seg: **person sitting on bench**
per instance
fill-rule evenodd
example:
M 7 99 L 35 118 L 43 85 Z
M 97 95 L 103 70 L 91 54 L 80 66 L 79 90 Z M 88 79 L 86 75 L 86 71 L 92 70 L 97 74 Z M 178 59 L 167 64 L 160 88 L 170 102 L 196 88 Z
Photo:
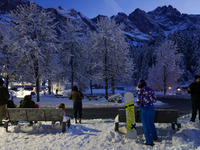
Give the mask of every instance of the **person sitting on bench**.
M 24 96 L 24 99 L 20 101 L 20 105 L 19 108 L 38 108 L 35 103 L 32 99 L 32 95 L 28 95 Z M 33 122 L 31 121 L 30 120 L 30 125 L 33 125 Z M 36 121 L 34 122 L 36 123 L 38 122 Z
M 62 103 L 60 105 L 55 108 L 57 109 L 62 108 L 63 110 L 63 116 L 67 116 L 65 114 L 65 105 L 66 104 Z M 52 121 L 52 125 L 55 125 L 56 123 L 56 121 Z M 63 122 L 60 122 L 60 126 L 61 126 Z

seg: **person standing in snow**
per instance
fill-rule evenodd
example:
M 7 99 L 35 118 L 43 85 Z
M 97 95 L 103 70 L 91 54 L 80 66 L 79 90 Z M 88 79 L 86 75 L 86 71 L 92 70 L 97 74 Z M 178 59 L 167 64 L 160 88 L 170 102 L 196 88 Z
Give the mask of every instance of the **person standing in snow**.
M 157 132 L 154 123 L 155 109 L 153 103 L 155 103 L 157 101 L 153 90 L 150 88 L 146 86 L 146 82 L 144 80 L 140 80 L 140 81 L 138 84 L 137 91 L 138 89 L 138 97 L 136 102 L 140 109 L 141 116 L 141 120 L 144 128 L 144 133 L 146 141 L 145 145 L 149 145 L 154 146 L 153 139 L 156 141 L 158 137 L 157 136 Z
M 4 82 L 2 78 L 0 78 L 0 126 L 3 126 L 4 124 L 2 122 L 3 117 L 6 115 L 7 103 L 10 96 L 8 91 L 6 87 L 3 86 Z
M 79 112 L 79 123 L 81 123 L 82 113 L 82 100 L 84 97 L 83 93 L 80 91 L 79 91 L 77 86 L 73 86 L 72 89 L 72 91 L 70 95 L 69 94 L 69 99 L 72 99 L 73 101 L 73 115 L 75 119 L 75 123 L 77 124 L 77 112 Z
M 188 93 L 192 94 L 191 95 L 192 105 L 192 115 L 190 120 L 191 122 L 195 122 L 196 117 L 197 113 L 198 110 L 199 112 L 199 123 L 200 121 L 200 75 L 195 75 L 195 81 L 189 85 L 188 89 Z

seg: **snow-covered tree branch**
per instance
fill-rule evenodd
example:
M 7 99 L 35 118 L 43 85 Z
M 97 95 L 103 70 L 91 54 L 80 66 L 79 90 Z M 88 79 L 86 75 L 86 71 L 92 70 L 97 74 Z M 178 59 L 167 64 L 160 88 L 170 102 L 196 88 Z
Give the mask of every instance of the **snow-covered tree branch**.
M 19 69 L 18 71 L 24 74 L 23 72 L 35 79 L 36 84 L 37 96 L 37 101 L 39 101 L 40 79 L 45 77 L 49 71 L 52 65 L 52 61 L 55 56 L 55 51 L 57 50 L 55 42 L 57 41 L 56 36 L 57 35 L 55 29 L 57 23 L 54 23 L 54 19 L 50 13 L 45 12 L 45 10 L 39 7 L 34 3 L 30 1 L 30 5 L 21 5 L 17 7 L 17 9 L 11 12 L 13 18 L 12 21 L 15 25 L 14 25 L 12 30 L 15 34 L 15 40 L 17 40 L 21 48 L 16 51 L 12 50 L 18 55 L 17 66 Z
M 165 95 L 167 88 L 168 87 L 173 87 L 177 85 L 177 82 L 178 80 L 181 76 L 184 70 L 180 69 L 180 64 L 182 56 L 183 55 L 177 52 L 177 47 L 172 40 L 166 40 L 155 50 L 156 60 L 156 64 L 152 66 L 153 67 L 149 69 L 149 73 L 148 80 L 149 84 L 154 88 L 159 88 L 163 90 Z

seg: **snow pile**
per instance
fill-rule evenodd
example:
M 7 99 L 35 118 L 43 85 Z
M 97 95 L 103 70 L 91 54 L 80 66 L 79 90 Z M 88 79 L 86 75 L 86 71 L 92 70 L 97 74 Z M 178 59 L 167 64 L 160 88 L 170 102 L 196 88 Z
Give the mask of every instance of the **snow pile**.
M 123 98 L 121 94 L 119 93 L 117 94 L 115 94 L 109 97 L 108 100 L 110 102 L 122 103 Z
M 174 150 L 178 149 L 183 150 L 187 150 L 200 149 L 200 124 L 196 123 L 189 123 L 190 115 L 186 115 L 178 119 L 182 126 L 181 131 L 172 130 L 170 123 L 156 124 L 159 140 L 156 142 L 154 147 L 144 145 L 145 140 L 144 137 L 144 131 L 141 123 L 137 123 L 137 127 L 138 135 L 136 140 L 126 138 L 126 135 L 119 132 L 114 132 L 114 120 L 110 119 L 101 119 L 87 120 L 83 119 L 82 124 L 76 124 L 72 121 L 71 127 L 64 133 L 61 132 L 61 127 L 58 123 L 56 126 L 51 126 L 51 122 L 44 122 L 31 126 L 25 122 L 20 122 L 20 124 L 16 126 L 9 126 L 9 131 L 7 134 L 2 126 L 0 129 L 0 146 L 2 150 L 13 149 L 33 149 L 38 150 L 57 149 L 84 150 L 89 149 L 108 150 L 112 149 L 121 150 L 139 150 L 143 149 L 170 150 Z

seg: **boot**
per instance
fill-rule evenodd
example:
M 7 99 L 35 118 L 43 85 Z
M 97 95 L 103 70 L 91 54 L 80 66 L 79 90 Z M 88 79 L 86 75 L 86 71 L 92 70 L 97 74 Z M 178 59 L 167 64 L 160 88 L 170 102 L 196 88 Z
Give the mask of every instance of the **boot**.
M 77 122 L 77 118 L 75 118 L 75 124 L 79 123 Z
M 81 123 L 81 118 L 79 118 L 79 123 Z

